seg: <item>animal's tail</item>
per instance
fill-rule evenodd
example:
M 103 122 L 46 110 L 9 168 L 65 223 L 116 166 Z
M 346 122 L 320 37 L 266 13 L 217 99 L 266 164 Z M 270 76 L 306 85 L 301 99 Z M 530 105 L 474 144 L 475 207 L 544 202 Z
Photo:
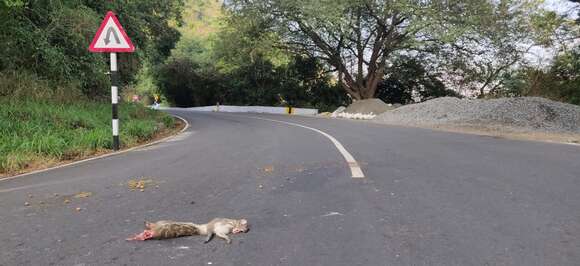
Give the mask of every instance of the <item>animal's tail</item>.
M 207 233 L 207 225 L 205 224 L 199 224 L 191 223 L 191 224 L 195 230 L 195 235 L 206 235 Z

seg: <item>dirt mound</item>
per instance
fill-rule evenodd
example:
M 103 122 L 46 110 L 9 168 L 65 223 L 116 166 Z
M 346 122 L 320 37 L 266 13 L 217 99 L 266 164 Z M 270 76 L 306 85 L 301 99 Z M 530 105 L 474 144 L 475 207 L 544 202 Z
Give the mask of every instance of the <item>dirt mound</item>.
M 381 114 L 385 112 L 395 108 L 388 105 L 379 99 L 374 98 L 372 99 L 359 100 L 354 102 L 346 108 L 343 112 L 351 114 L 368 114 L 372 113 L 375 115 Z
M 479 100 L 461 99 L 449 97 L 443 97 L 421 103 L 404 106 L 377 116 L 374 120 L 378 122 L 394 124 L 427 125 L 459 124 L 480 126 L 493 125 L 506 126 L 517 130 L 580 133 L 580 106 L 557 102 L 542 98 L 534 97 L 505 98 L 489 100 Z

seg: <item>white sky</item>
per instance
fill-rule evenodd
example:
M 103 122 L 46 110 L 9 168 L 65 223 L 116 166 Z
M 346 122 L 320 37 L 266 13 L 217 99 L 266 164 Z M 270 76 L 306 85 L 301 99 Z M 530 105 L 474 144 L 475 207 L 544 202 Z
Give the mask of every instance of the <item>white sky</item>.
M 570 1 L 566 0 L 545 0 L 543 7 L 548 10 L 552 10 L 561 15 L 564 15 L 572 19 L 578 18 L 578 10 L 580 10 L 580 4 L 574 3 Z M 551 62 L 555 54 L 556 50 L 552 48 L 533 47 L 526 58 L 533 64 L 544 67 L 548 66 Z
M 545 0 L 545 1 L 544 5 L 546 9 L 555 11 L 560 14 L 563 15 L 568 15 L 572 17 L 573 18 L 577 17 L 577 9 L 579 5 L 570 1 L 564 0 Z M 576 8 L 576 10 L 572 9 Z

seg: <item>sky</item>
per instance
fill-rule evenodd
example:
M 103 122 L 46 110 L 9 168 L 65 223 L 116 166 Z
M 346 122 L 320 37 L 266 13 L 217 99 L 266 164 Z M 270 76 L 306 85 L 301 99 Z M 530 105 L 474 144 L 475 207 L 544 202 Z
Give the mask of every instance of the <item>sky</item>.
M 577 16 L 577 11 L 579 7 L 579 4 L 566 0 L 545 0 L 544 4 L 546 9 L 552 10 L 562 15 L 566 14 L 572 17 L 572 18 L 576 18 Z M 576 8 L 576 10 L 572 9 Z
M 543 7 L 548 10 L 552 10 L 561 15 L 564 15 L 572 19 L 576 19 L 578 16 L 578 12 L 580 9 L 580 4 L 576 3 L 566 0 L 545 0 Z M 549 49 L 540 47 L 533 47 L 530 51 L 526 57 L 532 64 L 543 67 L 547 67 L 551 62 L 557 50 L 552 48 L 553 49 Z

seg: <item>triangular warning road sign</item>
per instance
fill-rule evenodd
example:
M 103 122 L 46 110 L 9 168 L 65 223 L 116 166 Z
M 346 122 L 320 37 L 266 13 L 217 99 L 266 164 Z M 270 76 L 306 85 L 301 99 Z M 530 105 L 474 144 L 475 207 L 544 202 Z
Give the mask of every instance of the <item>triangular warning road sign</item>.
M 89 47 L 89 51 L 94 52 L 134 52 L 135 48 L 134 46 L 121 25 L 113 12 L 109 11 L 106 15 L 91 43 Z

